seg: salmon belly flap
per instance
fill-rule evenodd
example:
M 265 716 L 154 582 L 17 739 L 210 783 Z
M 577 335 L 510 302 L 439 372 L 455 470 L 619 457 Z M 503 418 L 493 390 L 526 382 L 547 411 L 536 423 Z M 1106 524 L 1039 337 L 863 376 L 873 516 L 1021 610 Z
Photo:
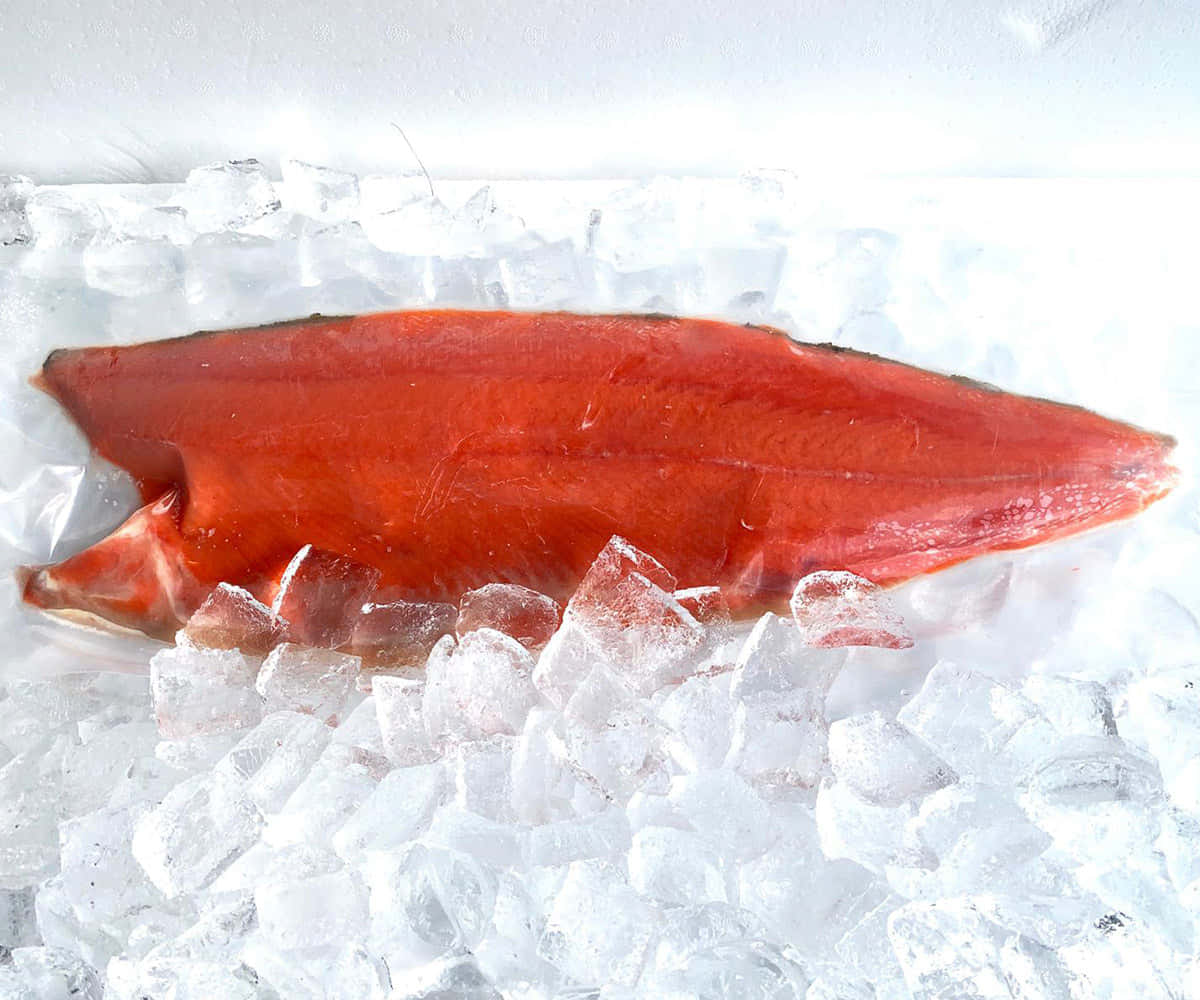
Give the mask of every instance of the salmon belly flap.
M 294 322 L 117 347 L 55 351 L 37 378 L 80 426 L 95 450 L 137 479 L 146 505 L 109 537 L 56 565 L 27 570 L 24 594 L 40 608 L 80 610 L 161 638 L 171 636 L 221 583 L 236 584 L 267 603 L 277 595 L 288 564 L 305 545 L 358 568 L 369 587 L 344 591 L 413 601 L 456 602 L 465 592 L 492 582 L 514 583 L 565 601 L 611 536 L 619 534 L 669 567 L 683 587 L 718 584 L 736 615 L 784 605 L 799 577 L 818 569 L 844 569 L 886 585 L 988 552 L 1037 544 L 1133 515 L 1171 489 L 1177 475 L 1168 460 L 1173 440 L 1074 407 L 1012 394 L 863 354 L 793 341 L 776 331 L 700 319 L 509 312 L 415 311 Z

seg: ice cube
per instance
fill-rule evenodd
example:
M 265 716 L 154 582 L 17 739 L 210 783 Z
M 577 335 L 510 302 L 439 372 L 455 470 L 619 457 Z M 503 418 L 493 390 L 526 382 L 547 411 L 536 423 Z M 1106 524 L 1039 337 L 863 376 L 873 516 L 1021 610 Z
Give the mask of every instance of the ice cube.
M 208 885 L 229 862 L 257 839 L 262 823 L 262 815 L 247 796 L 244 783 L 217 773 L 198 775 L 185 781 L 172 790 L 161 803 L 137 822 L 132 841 L 133 854 L 156 887 L 170 898 Z
M 213 883 L 210 890 L 214 897 L 247 901 L 250 907 L 250 918 L 253 923 L 253 901 L 249 898 L 257 886 L 271 882 L 283 882 L 332 873 L 341 870 L 343 866 L 338 856 L 326 848 L 303 843 L 294 843 L 276 847 L 260 840 L 228 866 Z
M 629 850 L 631 842 L 630 823 L 625 811 L 618 808 L 611 808 L 590 816 L 568 819 L 533 827 L 530 831 L 529 848 L 530 865 L 542 867 L 561 865 L 579 860 L 594 859 L 616 860 L 617 856 Z
M 562 614 L 560 606 L 551 598 L 528 588 L 514 584 L 494 583 L 465 593 L 460 601 L 456 629 L 457 634 L 460 639 L 470 632 L 482 628 L 491 628 L 514 638 L 529 650 L 537 650 L 544 647 L 559 626 Z
M 1115 736 L 1117 732 L 1111 701 L 1104 687 L 1096 682 L 1045 674 L 1033 674 L 1022 684 L 1021 693 L 1037 706 L 1056 729 L 1064 735 Z
M 188 173 L 186 187 L 172 201 L 186 210 L 189 223 L 198 232 L 212 232 L 243 227 L 279 209 L 280 202 L 259 161 L 252 159 L 220 163 L 194 169 Z
M 57 825 L 65 808 L 61 800 L 61 767 L 66 750 L 72 742 L 68 736 L 62 736 L 39 748 L 41 752 L 31 751 L 14 757 L 0 769 L 0 887 L 18 887 L 36 882 L 54 873 L 58 866 Z
M 246 795 L 265 815 L 278 811 L 321 755 L 329 741 L 329 730 L 323 723 L 311 716 L 289 711 L 268 714 L 259 725 L 245 735 L 215 766 L 216 771 L 245 782 Z
M 426 686 L 424 682 L 411 679 L 380 675 L 373 680 L 373 695 L 383 746 L 389 760 L 398 767 L 430 761 L 437 755 L 427 736 L 422 708 Z
M 895 807 L 873 805 L 861 799 L 844 784 L 826 779 L 821 783 L 814 811 L 823 853 L 830 858 L 846 858 L 878 873 L 883 873 L 890 864 L 913 868 L 932 868 L 935 862 L 930 852 L 918 840 L 908 824 L 916 812 L 915 803 L 910 799 Z
M 34 190 L 34 183 L 24 176 L 3 174 L 0 178 L 0 246 L 22 245 L 30 242 L 32 234 L 25 210 L 26 202 Z
M 879 711 L 838 721 L 830 726 L 828 740 L 829 759 L 835 776 L 866 802 L 883 806 L 897 806 L 907 799 L 920 797 L 956 781 L 957 777 L 951 768 L 930 751 L 925 745 L 903 726 L 886 718 Z
M 525 843 L 524 830 L 497 822 L 471 812 L 455 804 L 447 804 L 437 810 L 423 839 L 428 844 L 442 847 L 475 857 L 497 868 L 518 868 L 523 866 Z
M 598 861 L 577 861 L 570 865 L 567 876 L 553 902 L 538 949 L 539 954 L 581 985 L 600 986 L 606 984 L 631 985 L 638 977 L 649 945 L 661 924 L 661 915 L 655 907 L 642 900 L 614 866 Z
M 579 584 L 569 604 L 571 612 L 586 620 L 620 626 L 655 623 L 654 614 L 661 609 L 643 604 L 642 598 L 649 584 L 671 593 L 676 585 L 675 578 L 653 557 L 639 550 L 624 538 L 614 535 L 600 552 Z
M 802 967 L 790 958 L 776 945 L 760 941 L 739 941 L 718 944 L 696 951 L 687 958 L 685 967 L 656 975 L 651 982 L 652 990 L 648 995 L 666 997 L 703 997 L 715 1000 L 804 1000 L 809 983 Z
M 764 920 L 779 940 L 784 940 L 812 959 L 825 957 L 835 942 L 886 895 L 878 880 L 859 864 L 843 859 L 827 859 L 823 857 L 814 820 L 803 811 L 797 811 L 786 827 L 786 834 L 763 853 L 742 865 L 739 875 L 739 897 L 742 905 Z
M 7 956 L 8 961 L 0 961 L 0 993 L 15 1000 L 100 1000 L 104 992 L 100 976 L 85 962 L 67 950 L 51 947 L 24 947 L 14 949 Z
M 605 666 L 597 664 L 574 690 L 563 709 L 563 715 L 568 724 L 596 728 L 617 724 L 623 720 L 640 714 L 635 692 L 618 676 Z
M 40 188 L 31 193 L 25 203 L 24 212 L 38 250 L 80 248 L 106 227 L 103 214 L 95 204 L 62 189 Z
M 325 846 L 375 789 L 386 768 L 386 763 L 359 748 L 334 742 L 329 744 L 305 778 L 288 798 L 282 809 L 269 818 L 263 838 L 275 846 L 302 843 Z
M 721 589 L 715 586 L 702 586 L 675 591 L 673 596 L 680 605 L 699 622 L 705 625 L 728 625 L 732 620 L 732 615 L 727 601 Z
M 463 808 L 492 820 L 509 823 L 513 822 L 511 780 L 512 762 L 515 738 L 507 736 L 497 736 L 488 740 L 457 745 L 451 755 L 454 774 L 455 802 Z
M 62 763 L 63 776 L 62 791 L 65 810 L 76 815 L 98 808 L 106 802 L 132 760 L 152 754 L 156 741 L 156 726 L 150 722 L 137 722 L 119 725 L 94 733 L 85 745 L 71 745 L 65 748 Z
M 359 188 L 357 175 L 351 173 L 287 158 L 281 161 L 282 184 L 280 194 L 285 209 L 328 222 L 337 222 L 352 218 L 359 206 Z
M 515 308 L 543 308 L 566 305 L 579 298 L 583 289 L 585 276 L 581 269 L 579 257 L 571 240 L 543 243 L 539 241 L 530 248 L 507 254 L 498 259 L 499 278 L 506 295 L 508 304 Z
M 731 696 L 744 702 L 760 695 L 774 696 L 798 689 L 814 692 L 823 699 L 845 661 L 845 651 L 838 649 L 823 650 L 806 648 L 800 631 L 790 622 L 768 612 L 758 620 L 740 649 L 732 681 Z
M 951 786 L 932 793 L 921 803 L 920 812 L 910 823 L 911 832 L 938 858 L 936 880 L 942 894 L 955 895 L 991 890 L 1001 891 L 1015 887 L 1020 867 L 1041 855 L 1050 845 L 1050 838 L 1028 820 L 1007 792 L 988 786 L 970 784 Z
M 502 1000 L 502 995 L 481 971 L 476 959 L 469 955 L 459 955 L 440 959 L 419 968 L 405 971 L 394 977 L 392 997 L 402 1000 Z
M 1122 735 L 1132 743 L 1147 749 L 1156 759 L 1173 801 L 1185 809 L 1200 810 L 1200 669 L 1193 666 L 1163 671 L 1155 675 L 1140 679 L 1130 686 L 1119 722 Z
M 495 875 L 468 855 L 422 845 L 414 845 L 403 850 L 370 852 L 363 870 L 370 892 L 371 941 L 374 948 L 388 957 L 389 967 L 398 968 L 429 960 L 449 952 L 473 949 L 483 938 L 491 921 L 496 899 L 497 884 Z
M 565 734 L 566 760 L 580 773 L 591 777 L 608 799 L 624 803 L 660 763 L 657 751 L 657 734 L 654 725 L 643 718 L 635 716 L 615 721 L 600 729 L 587 729 L 576 726 L 567 726 Z
M 729 771 L 716 770 L 675 777 L 670 782 L 669 800 L 680 815 L 725 857 L 741 860 L 755 856 L 765 850 L 776 837 L 769 807 L 743 778 Z
M 355 747 L 379 757 L 385 757 L 384 743 L 379 724 L 375 696 L 368 696 L 360 702 L 339 724 L 332 736 L 334 742 Z
M 295 880 L 274 881 L 257 886 L 254 894 L 259 926 L 265 937 L 276 947 L 282 950 L 319 947 L 357 937 L 365 928 L 367 917 L 367 892 L 354 873 L 343 870 Z
M 244 728 L 256 724 L 261 716 L 261 701 L 254 687 L 256 668 L 254 663 L 237 650 L 206 649 L 182 645 L 160 651 L 151 658 L 151 688 L 160 735 L 168 738 L 183 739 L 200 734 Z
M 184 268 L 183 252 L 168 240 L 131 239 L 107 231 L 94 237 L 83 250 L 82 258 L 85 278 L 89 286 L 112 295 L 131 298 L 162 292 L 180 284 Z
M 718 855 L 704 839 L 695 833 L 670 827 L 651 827 L 640 829 L 633 837 L 628 860 L 631 885 L 643 895 L 666 905 L 692 905 L 707 902 L 727 902 L 725 875 Z
M 664 747 L 679 767 L 692 772 L 720 767 L 730 747 L 732 735 L 734 704 L 729 697 L 730 675 L 723 675 L 690 677 L 669 693 L 657 707 L 657 718 L 670 730 L 664 741 Z
M 824 697 L 820 692 L 802 688 L 776 693 L 763 693 L 737 702 L 734 712 L 732 739 L 724 764 L 753 779 L 811 788 L 819 779 L 825 761 L 827 730 L 824 715 Z
M 272 612 L 289 623 L 288 638 L 295 642 L 311 646 L 336 647 L 349 640 L 364 606 L 376 589 L 381 575 L 379 570 L 338 554 L 306 545 L 299 550 L 285 569 L 272 605 Z
M 571 761 L 561 716 L 546 709 L 535 708 L 530 712 L 514 750 L 512 776 L 512 802 L 515 815 L 521 822 L 537 824 L 594 813 L 608 806 L 605 796 L 594 778 L 582 771 Z
M 356 657 L 326 649 L 310 648 L 283 642 L 273 649 L 264 662 L 255 682 L 256 689 L 265 701 L 264 710 L 268 712 L 291 710 L 314 715 L 318 719 L 334 726 L 351 692 L 360 667 L 360 660 Z
M 31 886 L 20 889 L 0 888 L 0 949 L 13 949 L 37 944 L 41 940 L 37 928 L 34 905 L 35 891 Z
M 929 673 L 920 691 L 897 715 L 898 721 L 926 741 L 958 774 L 998 783 L 1015 781 L 1060 740 L 1055 729 L 1028 699 L 982 674 L 942 661 Z
M 451 742 L 484 738 L 498 733 L 514 734 L 520 731 L 527 713 L 538 699 L 531 680 L 534 662 L 529 652 L 514 639 L 493 629 L 483 628 L 467 634 L 456 647 L 447 639 L 439 643 L 427 665 L 427 678 L 422 706 L 427 734 L 435 742 Z
M 288 627 L 271 609 L 254 598 L 247 590 L 221 582 L 189 619 L 182 633 L 193 645 L 224 649 L 238 649 L 250 656 L 264 656 L 281 641 Z
M 1116 738 L 1074 737 L 1060 744 L 1054 754 L 1036 767 L 1030 775 L 1028 794 L 1032 802 L 1052 808 L 1084 807 L 1090 804 L 1127 800 L 1140 803 L 1148 802 L 1162 794 L 1161 779 L 1155 764 L 1129 751 Z
M 616 669 L 635 690 L 647 695 L 664 684 L 681 680 L 695 665 L 689 662 L 704 639 L 704 629 L 674 597 L 675 580 L 661 565 L 620 537 L 614 536 L 594 561 L 568 605 L 563 624 L 577 627 L 587 639 L 580 651 L 590 645 L 609 666 L 620 665 Z
M 363 658 L 363 663 L 371 667 L 423 663 L 439 639 L 453 633 L 458 611 L 450 604 L 401 601 L 386 603 L 365 603 L 347 648 Z
M 162 898 L 131 853 L 130 845 L 137 822 L 150 810 L 147 805 L 139 803 L 125 808 L 105 808 L 63 823 L 59 831 L 63 893 L 74 909 L 79 919 L 88 922 L 112 922 L 136 910 L 156 904 Z
M 420 835 L 448 794 L 448 781 L 444 765 L 440 762 L 399 768 L 389 772 L 333 837 L 332 844 L 337 853 L 349 863 L 359 863 L 367 852 L 400 848 Z
M 999 929 L 986 920 L 968 899 L 948 899 L 935 902 L 912 902 L 895 911 L 888 921 L 888 934 L 904 972 L 905 978 L 915 1000 L 934 1000 L 949 996 L 966 1000 L 989 1000 L 1012 996 L 1001 965 L 1000 948 L 1004 939 Z
M 804 644 L 819 647 L 865 645 L 896 649 L 911 647 L 913 640 L 902 620 L 880 588 L 868 580 L 844 571 L 820 571 L 806 576 L 799 581 L 789 602 L 797 627 Z
M 618 669 L 578 623 L 568 618 L 551 638 L 539 656 L 532 677 L 533 683 L 541 694 L 557 708 L 562 708 L 567 704 L 577 687 L 598 668 L 611 674 Z

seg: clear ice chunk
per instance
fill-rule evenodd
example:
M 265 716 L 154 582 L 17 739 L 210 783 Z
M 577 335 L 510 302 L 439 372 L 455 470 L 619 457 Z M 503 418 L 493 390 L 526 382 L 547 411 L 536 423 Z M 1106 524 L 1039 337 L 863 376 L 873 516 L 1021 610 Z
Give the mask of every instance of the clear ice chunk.
M 356 624 L 347 648 L 363 659 L 364 664 L 371 667 L 400 666 L 423 663 L 441 637 L 453 634 L 458 611 L 452 604 L 412 602 L 401 600 L 387 603 L 365 603 Z
M 956 774 L 905 727 L 876 712 L 836 721 L 829 727 L 828 752 L 834 776 L 865 801 L 879 806 L 896 806 L 909 799 L 920 797 L 957 781 Z
M 334 726 L 352 690 L 361 665 L 358 657 L 324 649 L 281 643 L 272 650 L 263 663 L 256 680 L 256 689 L 263 699 L 265 712 L 289 710 L 309 714 Z
M 1052 952 L 1036 945 L 1024 945 L 1019 938 L 1012 938 L 1008 954 L 1002 953 L 1007 935 L 985 918 L 967 897 L 927 902 L 912 902 L 896 910 L 888 920 L 888 933 L 914 1000 L 938 1000 L 950 996 L 964 1000 L 990 1000 L 1013 997 L 1044 997 L 1048 1000 L 1064 1000 L 1071 996 L 1065 970 L 1060 968 Z M 1027 992 L 1018 981 L 1038 986 L 1043 992 Z
M 150 661 L 151 675 L 150 684 L 159 731 L 162 736 L 177 739 L 226 730 L 240 729 L 257 723 L 262 715 L 261 700 L 255 689 L 256 664 L 236 650 L 210 649 L 180 645 L 156 652 Z
M 387 768 L 386 762 L 359 748 L 343 743 L 331 742 L 279 812 L 270 817 L 264 831 L 264 840 L 276 846 L 301 843 L 328 847 L 334 835 L 359 808 L 375 789 Z
M 436 755 L 426 731 L 422 707 L 425 696 L 426 683 L 413 679 L 381 675 L 374 678 L 372 688 L 379 729 L 387 758 L 395 765 L 400 767 L 431 761 Z
M 35 891 L 33 886 L 19 889 L 0 888 L 0 949 L 13 949 L 37 944 L 41 940 L 37 926 L 34 907 Z
M 132 840 L 132 853 L 156 887 L 170 898 L 205 887 L 238 855 L 256 840 L 262 825 L 262 815 L 247 796 L 244 782 L 217 773 L 198 775 L 183 782 L 171 791 L 162 802 L 138 821 Z
M 844 784 L 827 779 L 821 783 L 815 807 L 815 816 L 823 853 L 830 858 L 846 858 L 882 875 L 891 864 L 914 868 L 932 868 L 935 862 L 931 853 L 919 841 L 908 824 L 917 811 L 913 800 L 906 800 L 894 807 L 874 805 L 861 799 Z
M 297 160 L 284 158 L 281 163 L 282 182 L 280 196 L 285 209 L 327 222 L 339 222 L 352 218 L 359 206 L 359 183 L 355 174 Z
M 693 905 L 708 902 L 727 902 L 727 896 L 724 871 L 717 853 L 701 836 L 693 832 L 670 827 L 649 826 L 639 830 L 633 837 L 628 857 L 630 884 L 642 895 L 666 905 Z
M 464 809 L 499 822 L 513 823 L 511 774 L 515 737 L 500 735 L 487 740 L 460 744 L 455 747 L 451 755 L 454 778 L 455 802 Z
M 397 768 L 386 774 L 376 787 L 331 839 L 336 852 L 350 864 L 359 864 L 369 852 L 398 849 L 419 836 L 428 826 L 437 808 L 447 799 L 449 784 L 444 765 L 440 761 L 428 764 Z
M 310 646 L 337 647 L 349 640 L 364 606 L 375 591 L 381 575 L 380 571 L 338 554 L 306 545 L 297 552 L 283 572 L 271 611 L 289 623 L 287 637 L 292 641 Z
M 264 656 L 283 639 L 288 627 L 270 608 L 256 599 L 245 589 L 221 582 L 189 619 L 183 630 L 184 637 L 193 645 L 221 649 L 237 649 L 249 656 Z
M 648 948 L 661 922 L 661 912 L 640 897 L 615 867 L 600 861 L 577 861 L 570 865 L 567 876 L 553 901 L 538 948 L 538 954 L 581 985 L 597 987 L 606 984 L 631 985 L 637 980 Z
M 562 820 L 533 827 L 529 835 L 529 860 L 531 865 L 539 867 L 557 866 L 580 860 L 599 859 L 613 861 L 629 850 L 631 843 L 630 823 L 625 811 L 618 808 L 611 808 L 592 815 Z
M 482 628 L 490 628 L 510 636 L 530 650 L 538 650 L 545 646 L 560 624 L 562 613 L 560 606 L 550 597 L 525 587 L 513 584 L 494 583 L 466 592 L 460 600 L 456 629 L 457 635 L 461 639 L 469 632 Z
M 33 182 L 24 176 L 3 174 L 0 178 L 0 246 L 24 245 L 30 242 L 32 234 L 25 210 L 26 203 L 34 188 Z
M 370 852 L 364 866 L 364 876 L 370 891 L 371 946 L 386 957 L 390 967 L 401 968 L 434 959 L 444 954 L 474 949 L 486 934 L 495 908 L 497 888 L 496 875 L 468 855 L 424 845 L 413 845 L 403 850 Z
M 520 828 L 497 822 L 469 811 L 454 803 L 450 803 L 439 808 L 433 817 L 423 839 L 426 843 L 473 856 L 497 869 L 524 867 L 526 836 Z
M 528 712 L 538 700 L 531 678 L 535 663 L 528 651 L 516 640 L 493 629 L 482 628 L 466 634 L 457 646 L 450 639 L 442 640 L 431 655 L 426 668 L 427 678 L 422 706 L 427 734 L 433 742 L 440 743 L 481 739 L 501 733 L 512 735 L 520 731 Z
M 25 203 L 25 216 L 38 250 L 55 249 L 59 250 L 80 249 L 105 228 L 103 214 L 97 206 L 62 189 L 40 188 L 31 193 Z
M 130 239 L 109 231 L 95 236 L 83 250 L 82 257 L 85 281 L 91 287 L 114 296 L 134 299 L 168 291 L 181 283 L 184 266 L 184 256 L 179 248 L 166 239 L 152 240 Z
M 255 890 L 254 897 L 259 927 L 264 936 L 277 948 L 287 951 L 303 948 L 315 948 L 359 937 L 365 930 L 367 919 L 367 896 L 365 888 L 355 873 L 342 870 L 305 878 L 274 881 L 259 885 Z
M 902 619 L 880 588 L 870 581 L 844 571 L 819 571 L 806 576 L 799 581 L 790 600 L 792 613 L 803 642 L 814 647 L 834 647 L 860 645 L 897 649 L 912 647 L 913 640 Z
M 64 822 L 59 829 L 62 891 L 81 921 L 112 923 L 134 911 L 157 904 L 162 898 L 132 854 L 130 846 L 137 822 L 150 810 L 147 805 L 139 803 L 123 808 L 107 808 Z
M 502 995 L 489 980 L 480 968 L 477 959 L 470 955 L 455 955 L 438 960 L 416 969 L 407 970 L 393 978 L 393 997 L 409 1000 L 503 1000 Z
M 1035 705 L 1022 695 L 980 673 L 942 660 L 929 672 L 920 691 L 898 714 L 897 720 L 929 744 L 959 775 L 997 783 L 1016 781 L 1060 740 L 1056 730 Z
M 189 223 L 196 232 L 206 233 L 241 228 L 280 209 L 280 201 L 261 164 L 255 159 L 220 163 L 194 169 L 189 172 L 185 187 L 172 201 L 186 210 Z
M 718 849 L 722 857 L 741 860 L 761 853 L 778 836 L 772 820 L 771 809 L 750 784 L 737 774 L 726 770 L 712 770 L 671 778 L 668 799 L 679 815 Z
M 264 815 L 278 812 L 321 755 L 330 739 L 329 729 L 319 720 L 309 715 L 282 710 L 266 716 L 259 725 L 247 733 L 215 766 L 214 771 L 245 782 L 246 795 Z
M 1100 683 L 1055 675 L 1033 674 L 1022 683 L 1021 693 L 1037 706 L 1060 734 L 1104 737 L 1118 734 L 1112 704 L 1105 689 Z
M 729 673 L 713 676 L 703 675 L 689 678 L 668 693 L 657 707 L 657 717 L 668 731 L 664 738 L 664 747 L 678 766 L 686 771 L 695 772 L 720 767 L 728 753 L 732 739 L 734 704 L 729 695 L 731 679 Z
M 104 993 L 101 976 L 78 956 L 65 949 L 52 947 L 23 947 L 12 950 L 0 964 L 0 995 L 18 1000 L 101 1000 Z

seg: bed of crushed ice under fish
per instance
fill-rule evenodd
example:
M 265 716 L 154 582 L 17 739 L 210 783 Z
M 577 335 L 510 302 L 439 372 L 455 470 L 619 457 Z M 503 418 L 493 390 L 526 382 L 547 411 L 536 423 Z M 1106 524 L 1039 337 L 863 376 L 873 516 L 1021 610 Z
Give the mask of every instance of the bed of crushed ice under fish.
M 1194 316 L 1196 185 L 992 181 L 882 184 L 838 189 L 771 172 L 723 182 L 438 184 L 433 198 L 421 177 L 361 177 L 288 162 L 275 183 L 252 162 L 197 169 L 183 185 L 51 188 L 0 178 L 0 629 L 0 996 L 14 1000 L 656 998 L 853 1000 L 1175 998 L 1200 995 L 1200 509 L 1192 480 L 1138 520 L 1045 548 L 977 561 L 884 593 L 840 576 L 803 580 L 791 616 L 733 625 L 711 591 L 678 591 L 670 569 L 614 538 L 566 608 L 515 587 L 488 587 L 457 607 L 418 607 L 405 620 L 427 665 L 395 669 L 285 643 L 258 657 L 224 647 L 231 613 L 248 629 L 264 611 L 230 589 L 170 647 L 71 630 L 20 606 L 10 568 L 60 557 L 107 532 L 133 506 L 129 484 L 96 462 L 62 416 L 23 382 L 52 347 L 136 340 L 311 314 L 438 304 L 679 312 L 776 323 L 803 339 L 832 341 L 1090 407 L 1179 436 L 1185 468 L 1200 415 Z M 836 646 L 849 633 L 884 646 Z

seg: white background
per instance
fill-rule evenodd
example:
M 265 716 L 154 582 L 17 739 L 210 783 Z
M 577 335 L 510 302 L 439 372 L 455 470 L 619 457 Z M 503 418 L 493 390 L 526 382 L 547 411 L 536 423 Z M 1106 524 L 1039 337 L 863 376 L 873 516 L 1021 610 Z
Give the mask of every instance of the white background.
M 42 182 L 181 179 L 196 164 L 231 157 L 260 157 L 274 172 L 281 156 L 293 155 L 359 171 L 411 169 L 412 156 L 391 123 L 400 123 L 430 170 L 438 176 L 626 176 L 662 171 L 723 175 L 752 167 L 784 166 L 816 174 L 1125 175 L 1189 174 L 1200 170 L 1200 10 L 1192 0 L 901 0 L 805 0 L 792 4 L 726 0 L 664 0 L 646 5 L 610 0 L 571 4 L 531 0 L 512 6 L 475 0 L 345 3 L 191 0 L 7 0 L 0 9 L 0 171 L 25 173 Z

